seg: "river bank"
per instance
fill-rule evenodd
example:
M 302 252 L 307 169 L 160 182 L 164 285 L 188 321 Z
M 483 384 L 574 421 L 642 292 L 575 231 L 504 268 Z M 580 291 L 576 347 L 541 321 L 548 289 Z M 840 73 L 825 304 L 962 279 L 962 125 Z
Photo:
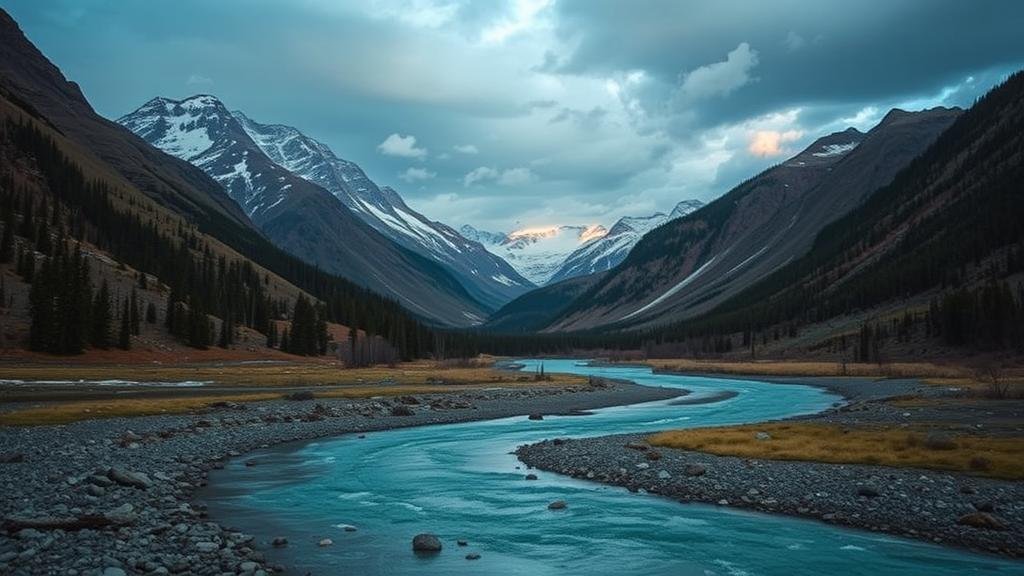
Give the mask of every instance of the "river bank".
M 202 414 L 153 416 L 80 421 L 64 426 L 0 427 L 0 517 L 0 574 L 70 574 L 114 576 L 121 574 L 262 574 L 284 568 L 269 565 L 261 550 L 271 545 L 213 522 L 193 498 L 211 470 L 222 467 L 226 459 L 275 444 L 404 427 L 483 420 L 530 414 L 562 414 L 677 397 L 685 391 L 641 386 L 625 382 L 596 379 L 591 384 L 564 388 L 495 388 L 454 393 L 413 395 L 386 399 L 329 399 L 221 404 Z
M 966 474 L 906 468 L 718 456 L 696 451 L 647 446 L 647 435 L 630 434 L 544 442 L 521 447 L 517 453 L 525 464 L 542 470 L 657 494 L 684 502 L 700 502 L 820 520 L 834 524 L 902 536 L 1018 558 L 1024 557 L 1024 482 L 996 480 Z M 939 423 L 946 433 L 983 431 L 1000 437 L 1020 435 L 1023 421 L 1020 402 L 994 401 L 951 402 L 956 390 L 907 379 L 842 378 L 786 376 L 756 378 L 764 382 L 815 386 L 843 396 L 847 400 L 819 413 L 784 420 L 843 426 L 868 426 L 898 429 Z M 657 372 L 685 375 L 672 371 Z

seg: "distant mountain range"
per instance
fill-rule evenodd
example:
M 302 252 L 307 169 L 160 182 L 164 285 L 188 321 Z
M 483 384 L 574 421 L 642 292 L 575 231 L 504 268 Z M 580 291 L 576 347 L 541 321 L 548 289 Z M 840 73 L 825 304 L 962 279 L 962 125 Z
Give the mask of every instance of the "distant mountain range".
M 289 251 L 400 301 L 411 310 L 437 322 L 454 325 L 479 324 L 491 310 L 532 287 L 507 264 L 442 224 L 434 223 L 407 207 L 394 190 L 378 188 L 356 164 L 337 158 L 329 148 L 288 126 L 259 124 L 240 113 L 232 113 L 215 96 L 199 95 L 181 100 L 155 98 L 117 121 L 156 147 L 197 166 L 221 184 L 268 237 Z
M 698 200 L 685 200 L 678 203 L 669 214 L 659 212 L 646 217 L 623 217 L 609 229 L 599 224 L 590 226 L 566 225 L 520 230 L 508 233 L 482 231 L 465 224 L 460 230 L 465 237 L 478 241 L 487 249 L 510 263 L 520 274 L 540 286 L 574 277 L 611 269 L 624 259 L 635 244 L 648 232 L 669 221 L 686 215 L 704 205 Z

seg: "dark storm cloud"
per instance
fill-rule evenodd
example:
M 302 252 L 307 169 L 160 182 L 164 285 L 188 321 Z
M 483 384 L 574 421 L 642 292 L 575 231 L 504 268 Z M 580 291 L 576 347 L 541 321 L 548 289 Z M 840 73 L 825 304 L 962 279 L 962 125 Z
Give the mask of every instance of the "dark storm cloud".
M 745 0 L 720 0 L 715 2 L 567 0 L 558 4 L 560 34 L 578 40 L 578 47 L 562 60 L 561 71 L 582 74 L 604 74 L 614 70 L 643 69 L 666 85 L 677 84 L 681 74 L 721 59 L 741 43 L 748 43 L 759 57 L 750 87 L 701 106 L 702 124 L 733 121 L 753 114 L 799 104 L 906 99 L 922 93 L 936 92 L 982 70 L 1018 66 L 1024 59 L 1024 3 L 1017 1 L 903 0 L 750 2 Z

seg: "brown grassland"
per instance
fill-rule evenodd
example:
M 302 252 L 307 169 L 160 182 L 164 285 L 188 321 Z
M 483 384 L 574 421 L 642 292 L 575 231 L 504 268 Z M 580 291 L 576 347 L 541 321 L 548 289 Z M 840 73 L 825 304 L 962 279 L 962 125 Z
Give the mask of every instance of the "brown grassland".
M 668 431 L 649 436 L 649 443 L 656 446 L 712 453 L 717 455 L 776 460 L 810 461 L 843 464 L 854 464 L 920 468 L 953 471 L 1013 480 L 1024 480 L 1024 438 L 989 437 L 968 435 L 952 436 L 922 429 L 858 428 L 812 423 L 768 423 L 740 426 Z M 763 440 L 757 439 L 757 432 L 767 432 L 771 438 Z

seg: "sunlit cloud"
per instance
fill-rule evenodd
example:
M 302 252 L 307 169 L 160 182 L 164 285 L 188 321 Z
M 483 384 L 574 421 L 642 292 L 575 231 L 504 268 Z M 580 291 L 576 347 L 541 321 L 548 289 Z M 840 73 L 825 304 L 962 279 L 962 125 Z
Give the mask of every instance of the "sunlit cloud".
M 382 154 L 390 156 L 421 159 L 426 157 L 428 149 L 416 146 L 416 138 L 411 135 L 405 136 L 395 133 L 393 133 L 377 146 L 377 150 Z

